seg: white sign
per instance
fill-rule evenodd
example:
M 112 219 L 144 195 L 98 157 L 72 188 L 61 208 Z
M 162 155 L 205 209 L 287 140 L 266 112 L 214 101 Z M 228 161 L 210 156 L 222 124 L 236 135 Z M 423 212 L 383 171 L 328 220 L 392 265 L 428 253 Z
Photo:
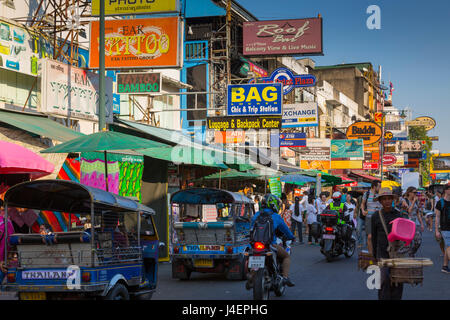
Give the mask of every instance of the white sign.
M 309 102 L 307 103 L 303 103 L 289 104 L 283 105 L 282 122 L 282 128 L 303 127 L 309 127 L 318 126 L 318 106 L 316 102 Z
M 312 138 L 310 139 L 306 139 L 306 147 L 310 148 L 315 147 L 326 147 L 331 148 L 331 139 L 324 139 Z
M 99 99 L 99 75 L 79 68 L 56 61 L 45 59 L 40 62 L 41 78 L 41 85 L 42 91 L 41 95 L 40 112 L 50 114 L 54 116 L 60 116 L 94 121 L 98 121 Z M 113 78 L 105 77 L 105 87 L 106 123 L 113 123 Z
M 406 189 L 411 186 L 417 189 L 420 187 L 419 182 L 420 181 L 420 177 L 419 172 L 405 172 L 402 176 L 402 190 L 404 191 L 408 190 Z

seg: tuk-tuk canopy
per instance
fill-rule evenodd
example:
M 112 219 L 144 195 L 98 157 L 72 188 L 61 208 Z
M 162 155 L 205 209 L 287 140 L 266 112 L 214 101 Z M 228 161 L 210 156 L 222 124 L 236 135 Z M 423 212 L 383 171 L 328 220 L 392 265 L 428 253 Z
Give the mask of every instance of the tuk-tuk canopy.
M 219 189 L 209 188 L 192 188 L 190 189 L 182 190 L 175 193 L 171 196 L 171 202 L 181 204 L 206 204 L 229 203 L 253 203 L 251 199 L 241 194 Z
M 73 213 L 91 214 L 91 201 L 94 205 L 94 212 L 99 213 L 105 211 L 124 212 L 137 211 L 153 215 L 156 214 L 154 210 L 131 199 L 116 195 L 96 188 L 85 186 L 77 182 L 62 180 L 38 180 L 34 181 L 21 183 L 12 187 L 5 193 L 4 202 L 9 206 L 13 207 Z

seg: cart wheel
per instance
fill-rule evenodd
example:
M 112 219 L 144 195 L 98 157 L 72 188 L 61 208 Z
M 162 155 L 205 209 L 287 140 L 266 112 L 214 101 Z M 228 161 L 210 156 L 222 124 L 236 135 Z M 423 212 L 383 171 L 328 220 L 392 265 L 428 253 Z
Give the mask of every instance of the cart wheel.
M 108 293 L 105 298 L 105 300 L 130 300 L 129 294 L 127 289 L 123 284 L 119 283 L 117 283 Z

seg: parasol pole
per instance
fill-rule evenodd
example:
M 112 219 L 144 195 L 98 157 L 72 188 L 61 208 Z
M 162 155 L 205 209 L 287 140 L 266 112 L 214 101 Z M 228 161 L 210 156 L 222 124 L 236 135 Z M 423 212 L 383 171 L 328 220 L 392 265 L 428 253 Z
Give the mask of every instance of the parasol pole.
M 221 168 L 219 171 L 219 190 L 221 187 Z
M 105 168 L 105 179 L 106 187 L 106 191 L 109 192 L 108 183 L 108 173 L 107 164 L 108 166 L 107 157 L 107 152 L 108 151 L 104 150 L 104 154 Z

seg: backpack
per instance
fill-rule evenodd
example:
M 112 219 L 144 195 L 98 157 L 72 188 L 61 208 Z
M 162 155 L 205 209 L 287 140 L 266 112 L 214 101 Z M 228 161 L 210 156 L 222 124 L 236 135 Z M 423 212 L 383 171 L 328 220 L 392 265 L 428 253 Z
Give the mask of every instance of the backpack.
M 252 243 L 256 242 L 260 242 L 266 244 L 272 243 L 274 234 L 274 225 L 271 213 L 261 212 L 254 222 L 253 230 L 252 228 L 250 235 L 250 240 Z
M 449 219 L 450 213 L 450 209 L 448 209 L 445 205 L 444 199 L 442 198 L 440 199 L 441 211 L 440 209 L 441 214 L 440 216 L 441 230 L 447 230 L 447 226 L 450 222 Z

